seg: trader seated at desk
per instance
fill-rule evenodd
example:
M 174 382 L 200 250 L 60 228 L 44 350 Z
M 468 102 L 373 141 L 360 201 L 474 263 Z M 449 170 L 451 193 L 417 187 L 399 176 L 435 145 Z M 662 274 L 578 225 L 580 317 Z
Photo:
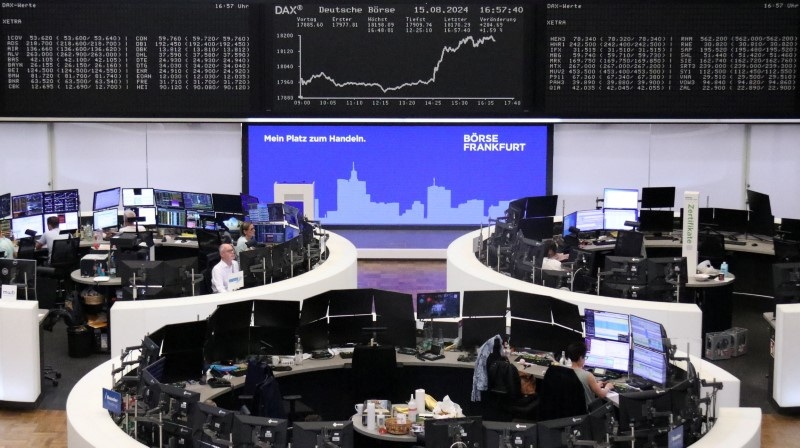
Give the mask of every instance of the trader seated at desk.
M 236 255 L 243 251 L 249 250 L 248 243 L 253 241 L 255 234 L 255 227 L 250 221 L 246 221 L 241 224 L 240 231 L 241 236 L 238 238 L 236 246 Z
M 219 252 L 221 260 L 212 270 L 212 289 L 213 293 L 226 292 L 233 290 L 229 284 L 229 279 L 231 275 L 239 272 L 239 265 L 235 258 L 235 251 L 232 245 L 227 243 L 220 245 Z
M 593 374 L 585 370 L 584 371 L 585 357 L 588 351 L 586 344 L 583 341 L 570 344 L 566 350 L 566 354 L 572 363 L 572 368 L 580 381 L 584 388 L 585 397 L 587 406 L 595 400 L 595 395 L 600 398 L 605 398 L 610 391 L 613 390 L 614 385 L 610 382 L 603 384 L 598 383 Z
M 125 209 L 124 214 L 123 227 L 119 228 L 119 233 L 133 233 L 139 231 L 144 230 L 144 226 L 139 226 L 137 229 L 136 220 L 136 213 L 130 209 Z
M 47 224 L 48 230 L 45 232 L 43 234 L 36 243 L 36 250 L 48 249 L 52 248 L 52 242 L 60 237 L 59 220 L 58 216 L 51 216 L 47 218 Z
M 543 252 L 545 255 L 542 261 L 542 269 L 547 270 L 558 271 L 562 269 L 561 262 L 569 258 L 567 254 L 557 252 L 557 246 L 553 240 L 547 240 L 543 242 Z

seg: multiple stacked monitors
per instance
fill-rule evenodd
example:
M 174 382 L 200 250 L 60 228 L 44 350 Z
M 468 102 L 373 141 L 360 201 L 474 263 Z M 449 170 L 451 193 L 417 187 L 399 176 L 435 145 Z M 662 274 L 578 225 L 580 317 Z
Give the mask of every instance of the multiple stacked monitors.
M 150 188 L 124 188 L 122 191 L 122 203 L 123 207 L 155 206 L 154 189 Z
M 112 208 L 116 208 L 119 206 L 120 198 L 120 187 L 98 191 L 94 193 L 93 206 L 93 210 L 96 211 Z
M 460 315 L 460 292 L 439 292 L 437 293 L 418 293 L 416 299 L 417 319 L 458 318 Z

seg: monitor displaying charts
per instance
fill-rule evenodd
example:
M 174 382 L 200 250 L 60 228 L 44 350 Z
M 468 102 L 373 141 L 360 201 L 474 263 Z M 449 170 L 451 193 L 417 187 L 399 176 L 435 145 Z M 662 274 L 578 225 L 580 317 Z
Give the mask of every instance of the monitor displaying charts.
M 26 217 L 43 214 L 44 210 L 43 205 L 43 194 L 41 193 L 33 193 L 15 196 L 11 197 L 12 211 L 12 218 L 17 218 Z
M 627 342 L 629 339 L 630 328 L 629 323 L 629 315 L 625 314 L 603 311 L 589 309 L 585 309 L 586 335 L 588 337 Z
M 628 342 L 624 342 L 592 338 L 587 337 L 585 341 L 588 351 L 585 358 L 586 359 L 585 366 L 593 368 L 599 368 L 608 369 L 620 372 L 627 372 L 630 364 L 630 346 Z
M 95 211 L 93 214 L 93 228 L 96 230 L 106 229 L 118 226 L 118 216 L 117 209 L 115 208 L 113 209 L 108 209 L 100 211 Z
M 663 334 L 661 324 L 633 315 L 630 316 L 631 334 L 634 345 L 645 347 L 662 352 L 664 351 L 663 340 Z

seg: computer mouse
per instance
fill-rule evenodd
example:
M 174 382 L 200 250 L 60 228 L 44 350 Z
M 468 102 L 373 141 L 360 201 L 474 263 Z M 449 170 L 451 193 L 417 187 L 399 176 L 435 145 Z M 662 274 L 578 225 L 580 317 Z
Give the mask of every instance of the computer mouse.
M 752 246 L 756 246 L 759 244 L 755 243 L 752 243 Z

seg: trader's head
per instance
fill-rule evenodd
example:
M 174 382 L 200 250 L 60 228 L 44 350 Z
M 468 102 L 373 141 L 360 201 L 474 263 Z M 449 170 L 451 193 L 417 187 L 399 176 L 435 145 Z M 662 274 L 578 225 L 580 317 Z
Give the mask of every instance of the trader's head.
M 56 216 L 51 216 L 47 218 L 47 222 L 48 230 L 54 229 L 59 227 L 59 218 Z
M 124 226 L 130 226 L 134 225 L 136 214 L 133 210 L 127 208 L 124 212 Z
M 577 341 L 579 342 L 574 342 L 569 345 L 566 350 L 566 355 L 570 360 L 573 364 L 585 361 L 585 357 L 588 350 L 586 344 L 582 341 Z
M 545 240 L 543 243 L 544 248 L 544 253 L 547 258 L 552 258 L 556 256 L 557 252 L 557 246 L 553 240 Z
M 252 239 L 254 237 L 255 233 L 255 229 L 254 225 L 250 222 L 246 221 L 241 224 L 240 231 L 241 235 L 245 237 L 248 241 Z
M 235 253 L 234 248 L 231 244 L 222 244 L 219 248 L 219 252 L 221 260 L 225 262 L 226 264 L 231 265 L 231 264 L 235 257 Z

